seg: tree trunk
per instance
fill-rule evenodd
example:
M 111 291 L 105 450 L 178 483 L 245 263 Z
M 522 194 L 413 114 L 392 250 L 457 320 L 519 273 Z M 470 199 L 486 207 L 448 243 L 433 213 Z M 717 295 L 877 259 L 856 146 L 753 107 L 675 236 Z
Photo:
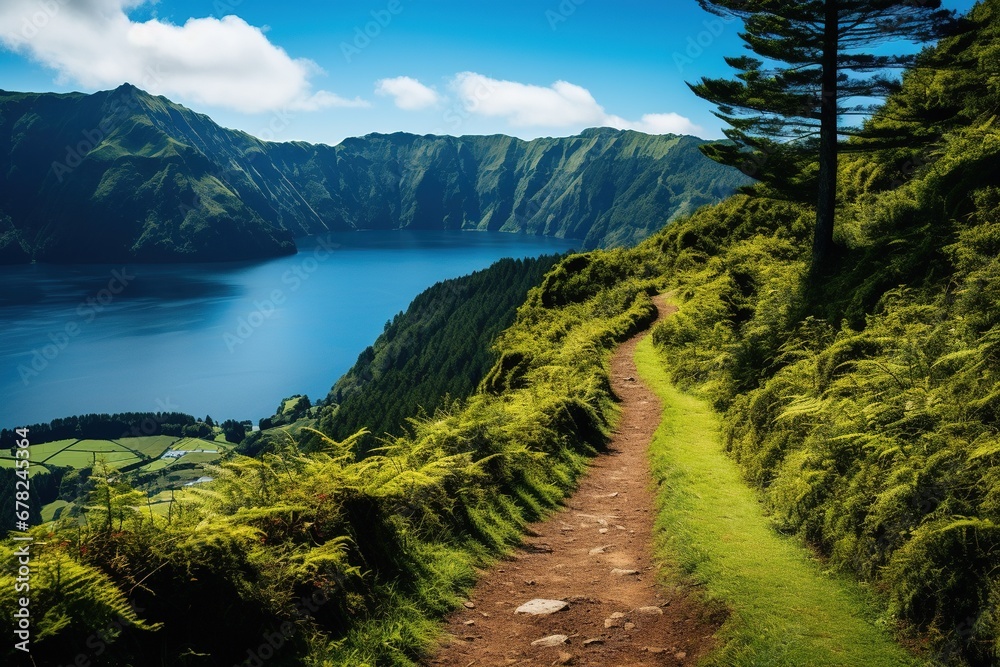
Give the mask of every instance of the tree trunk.
M 833 235 L 836 206 L 838 142 L 838 32 L 839 24 L 836 0 L 825 0 L 822 64 L 822 81 L 820 119 L 821 123 L 820 134 L 817 216 L 813 252 L 813 270 L 820 270 L 827 264 L 834 247 Z

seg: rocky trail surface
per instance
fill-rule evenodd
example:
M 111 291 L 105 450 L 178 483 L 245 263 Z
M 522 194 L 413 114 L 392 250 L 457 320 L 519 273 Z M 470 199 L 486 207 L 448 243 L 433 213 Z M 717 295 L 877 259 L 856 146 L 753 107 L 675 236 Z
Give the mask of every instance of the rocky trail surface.
M 611 360 L 611 384 L 621 403 L 622 415 L 607 451 L 597 457 L 561 510 L 531 526 L 522 548 L 484 574 L 464 607 L 447 619 L 449 640 L 427 664 L 436 667 L 470 667 L 568 665 L 631 667 L 692 665 L 712 647 L 716 626 L 702 607 L 679 588 L 665 585 L 653 556 L 654 493 L 646 453 L 662 414 L 659 399 L 638 379 L 633 354 L 644 331 L 621 345 Z M 658 300 L 660 318 L 668 314 L 668 307 Z

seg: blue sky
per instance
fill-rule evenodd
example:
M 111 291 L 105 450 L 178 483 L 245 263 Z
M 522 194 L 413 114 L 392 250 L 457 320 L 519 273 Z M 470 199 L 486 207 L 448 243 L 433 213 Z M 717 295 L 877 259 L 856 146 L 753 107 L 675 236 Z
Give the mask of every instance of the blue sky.
M 480 0 L 339 0 L 335 2 L 236 0 L 3 0 L 0 15 L 0 87 L 9 90 L 93 92 L 127 81 L 212 116 L 217 122 L 269 139 L 336 143 L 348 136 L 397 131 L 446 134 L 505 133 L 523 137 L 564 136 L 596 124 L 654 132 L 686 132 L 709 138 L 722 136 L 711 105 L 693 96 L 683 81 L 729 73 L 721 58 L 742 52 L 738 23 L 725 23 L 701 10 L 696 1 L 554 0 L 487 2 Z M 950 0 L 944 6 L 965 12 L 972 0 Z

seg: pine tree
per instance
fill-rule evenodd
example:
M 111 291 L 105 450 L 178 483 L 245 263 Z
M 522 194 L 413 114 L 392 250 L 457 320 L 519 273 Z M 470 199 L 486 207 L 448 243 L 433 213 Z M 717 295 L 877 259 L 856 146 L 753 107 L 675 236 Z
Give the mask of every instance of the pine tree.
M 690 86 L 697 95 L 719 106 L 716 115 L 732 126 L 724 131 L 730 143 L 710 144 L 703 150 L 712 159 L 738 168 L 777 191 L 801 190 L 813 178 L 810 166 L 818 160 L 815 189 L 817 212 L 813 252 L 814 270 L 824 267 L 834 248 L 833 232 L 836 206 L 837 160 L 842 136 L 864 136 L 864 129 L 841 123 L 844 116 L 865 116 L 872 112 L 871 98 L 881 98 L 898 88 L 898 81 L 885 72 L 914 65 L 915 55 L 878 55 L 862 52 L 895 41 L 926 42 L 942 35 L 954 24 L 954 12 L 940 9 L 940 0 L 698 0 L 704 10 L 723 17 L 743 19 L 745 31 L 739 35 L 756 56 L 729 57 L 724 60 L 737 71 L 736 80 L 703 78 Z

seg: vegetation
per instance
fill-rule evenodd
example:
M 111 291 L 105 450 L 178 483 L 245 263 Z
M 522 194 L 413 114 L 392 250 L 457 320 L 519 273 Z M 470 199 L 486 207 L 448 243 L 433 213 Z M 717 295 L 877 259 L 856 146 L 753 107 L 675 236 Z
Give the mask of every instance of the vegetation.
M 803 537 L 829 560 L 830 566 L 858 577 L 884 596 L 883 623 L 928 645 L 940 664 L 992 665 L 998 660 L 997 535 L 997 402 L 1000 313 L 995 305 L 1000 279 L 1000 197 L 994 175 L 1000 155 L 1000 138 L 993 115 L 1000 97 L 991 73 L 1000 67 L 996 47 L 1000 2 L 982 2 L 970 15 L 971 33 L 948 39 L 925 58 L 936 65 L 906 74 L 902 89 L 870 124 L 900 132 L 919 127 L 918 141 L 932 148 L 888 149 L 846 160 L 839 174 L 845 198 L 838 224 L 845 254 L 822 282 L 810 278 L 809 207 L 740 196 L 672 225 L 656 238 L 681 311 L 653 332 L 676 381 L 705 398 L 724 414 L 723 439 L 746 479 L 759 489 L 779 530 Z
M 420 417 L 373 449 L 361 444 L 364 431 L 337 438 L 304 430 L 312 407 L 300 397 L 287 405 L 290 435 L 257 457 L 235 456 L 211 468 L 212 484 L 192 488 L 156 509 L 108 465 L 62 474 L 56 500 L 86 496 L 87 512 L 35 531 L 39 587 L 32 609 L 38 624 L 36 659 L 57 664 L 99 632 L 107 664 L 230 665 L 257 660 L 266 641 L 273 665 L 412 665 L 434 640 L 434 619 L 456 604 L 479 567 L 517 540 L 520 527 L 563 497 L 591 453 L 602 446 L 615 412 L 607 381 L 606 355 L 615 344 L 653 319 L 649 294 L 669 289 L 680 311 L 654 328 L 652 342 L 672 381 L 698 398 L 680 396 L 656 378 L 670 403 L 693 412 L 668 414 L 668 425 L 706 447 L 681 447 L 660 431 L 655 462 L 664 485 L 663 542 L 705 589 L 734 612 L 716 661 L 752 665 L 754 652 L 794 663 L 833 664 L 835 649 L 860 657 L 860 664 L 907 664 L 880 632 L 895 633 L 937 665 L 980 667 L 1000 661 L 1000 478 L 1000 186 L 1000 132 L 994 115 L 1000 106 L 1000 0 L 984 0 L 969 16 L 969 30 L 928 51 L 865 128 L 910 139 L 895 146 L 869 145 L 839 165 L 837 241 L 843 248 L 820 280 L 811 269 L 816 210 L 806 203 L 772 198 L 766 185 L 679 219 L 636 248 L 593 252 L 562 259 L 528 295 L 514 322 L 495 342 L 495 360 L 474 392 Z M 721 444 L 783 538 L 770 531 L 715 449 L 706 404 L 720 413 Z M 726 506 L 741 520 L 728 540 L 724 515 L 689 517 L 710 502 Z M 875 628 L 851 618 L 860 590 L 871 597 Z M 10 575 L 0 575 L 0 613 L 13 607 Z M 366 363 L 407 349 L 387 338 Z M 424 140 L 397 136 L 377 139 L 400 150 Z M 778 577 L 797 588 L 794 597 L 766 584 Z M 816 559 L 802 558 L 795 539 L 814 549 Z M 656 367 L 648 346 L 642 350 L 646 370 Z
M 363 428 L 377 435 L 400 435 L 407 419 L 420 413 L 430 414 L 450 401 L 464 399 L 472 394 L 495 361 L 491 348 L 498 335 L 513 323 L 517 308 L 523 303 L 530 288 L 538 285 L 558 260 L 554 255 L 535 259 L 504 259 L 486 269 L 461 278 L 440 282 L 421 293 L 406 310 L 387 323 L 384 333 L 360 355 L 356 364 L 333 387 L 319 416 L 320 429 L 336 439 L 342 439 Z
M 204 421 L 182 426 L 176 424 L 167 427 L 168 431 L 193 433 L 193 436 L 159 435 L 114 438 L 70 438 L 33 444 L 28 447 L 30 458 L 30 501 L 31 523 L 35 524 L 61 517 L 75 521 L 81 516 L 93 487 L 89 480 L 93 471 L 102 467 L 148 495 L 186 487 L 207 476 L 206 467 L 224 458 L 233 447 L 220 433 L 215 440 L 203 440 L 197 435 L 214 435 L 216 431 L 209 428 Z M 152 418 L 141 412 L 124 415 L 90 415 L 57 420 L 40 428 L 38 439 L 75 430 L 81 423 L 89 433 L 100 433 L 109 428 L 116 430 L 125 423 L 150 425 Z M 5 450 L 0 454 L 0 498 L 13 498 L 16 484 L 16 459 L 13 451 Z M 14 505 L 9 503 L 2 522 L 4 530 L 14 526 Z M 157 413 L 161 419 L 167 414 L 176 421 L 178 414 Z
M 726 62 L 739 72 L 737 80 L 705 79 L 690 88 L 698 95 L 720 106 L 717 115 L 732 127 L 724 132 L 730 142 L 705 146 L 706 154 L 724 164 L 729 164 L 787 194 L 793 191 L 816 191 L 816 221 L 813 249 L 815 265 L 821 269 L 833 251 L 837 193 L 839 137 L 860 135 L 860 130 L 840 123 L 844 115 L 869 115 L 871 98 L 882 98 L 899 87 L 896 81 L 882 74 L 887 69 L 914 65 L 914 55 L 888 55 L 878 48 L 891 41 L 925 42 L 940 37 L 945 26 L 954 23 L 954 12 L 940 10 L 941 1 L 883 0 L 826 0 L 819 2 L 720 0 L 698 0 L 702 7 L 716 14 L 744 19 L 742 38 L 751 51 L 765 60 L 747 56 L 726 58 Z M 866 100 L 866 104 L 844 105 L 849 100 Z M 879 53 L 863 53 L 861 49 L 876 49 Z
M 434 137 L 398 133 L 349 139 L 336 146 L 266 142 L 241 132 L 221 128 L 207 117 L 128 85 L 91 95 L 0 93 L 0 189 L 0 208 L 0 262 L 226 261 L 294 253 L 293 237 L 359 229 L 427 229 L 504 231 L 582 239 L 587 247 L 631 244 L 660 228 L 669 217 L 689 213 L 702 204 L 718 201 L 746 181 L 738 172 L 707 160 L 698 150 L 701 139 L 595 128 L 575 137 L 522 140 L 504 136 Z
M 28 425 L 31 435 L 31 441 L 37 445 L 67 439 L 112 439 L 126 437 L 165 435 L 181 436 L 184 428 L 200 423 L 192 416 L 183 413 L 163 412 L 138 412 L 140 413 L 88 414 L 55 419 L 50 422 Z M 16 439 L 13 427 L 0 430 L 0 449 L 12 450 Z
M 412 423 L 411 432 L 388 440 L 383 447 L 359 458 L 356 446 L 361 433 L 339 442 L 323 437 L 320 449 L 306 454 L 293 440 L 257 458 L 234 457 L 211 469 L 215 482 L 186 491 L 167 512 L 157 511 L 110 468 L 98 466 L 87 482 L 89 499 L 84 523 L 61 519 L 37 531 L 34 556 L 39 588 L 31 604 L 36 633 L 31 655 L 44 664 L 65 663 L 87 647 L 87 637 L 102 632 L 102 660 L 109 664 L 231 665 L 253 660 L 264 645 L 272 664 L 411 665 L 435 638 L 434 618 L 451 608 L 474 577 L 474 568 L 513 545 L 523 524 L 554 504 L 572 485 L 587 456 L 604 444 L 615 411 L 607 378 L 607 357 L 613 345 L 653 320 L 651 264 L 618 251 L 590 261 L 566 263 L 529 294 L 514 323 L 501 337 L 497 348 L 519 356 L 516 369 L 499 362 L 481 391 Z M 0 609 L 13 608 L 13 585 L 6 574 L 0 575 Z M 4 562 L 12 559 L 13 549 L 5 545 Z M 105 632 L 111 619 L 118 619 L 113 631 Z
M 635 358 L 642 379 L 654 389 L 664 403 L 664 418 L 649 450 L 658 491 L 658 553 L 667 563 L 676 563 L 711 603 L 724 606 L 730 612 L 719 635 L 720 645 L 709 657 L 706 664 L 736 667 L 766 664 L 778 667 L 864 665 L 868 667 L 916 665 L 916 661 L 885 632 L 870 622 L 872 611 L 866 604 L 862 592 L 844 577 L 832 574 L 793 539 L 777 533 L 765 517 L 756 495 L 744 484 L 737 465 L 722 451 L 719 418 L 705 401 L 677 390 L 671 383 L 649 338 L 639 344 Z

